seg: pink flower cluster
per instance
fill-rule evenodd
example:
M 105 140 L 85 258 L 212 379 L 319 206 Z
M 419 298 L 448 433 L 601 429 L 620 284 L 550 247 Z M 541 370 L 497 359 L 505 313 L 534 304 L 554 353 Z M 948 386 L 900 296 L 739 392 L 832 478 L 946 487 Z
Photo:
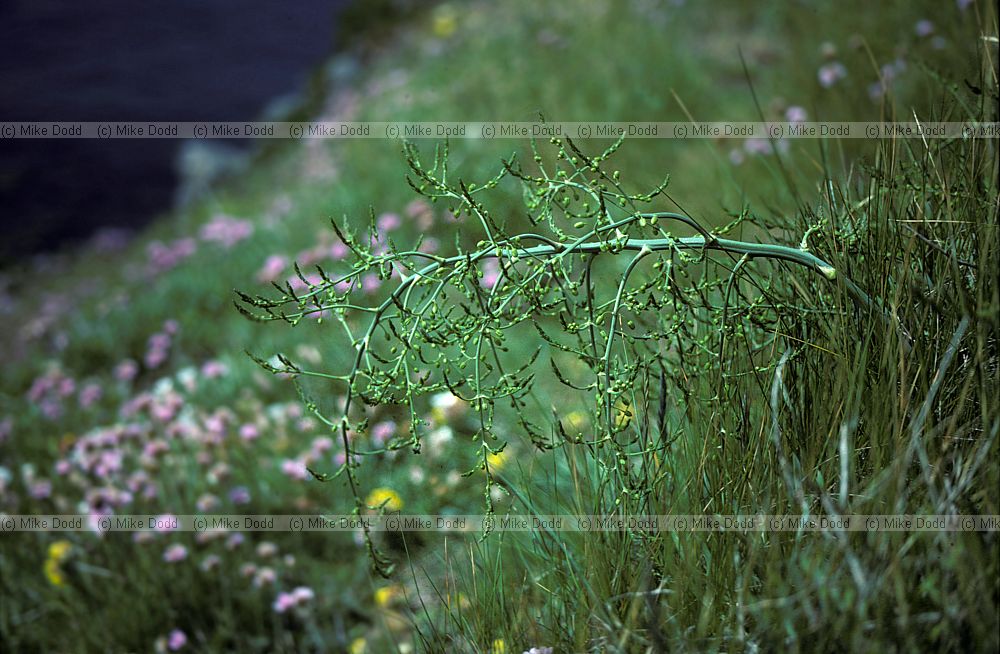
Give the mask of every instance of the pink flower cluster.
M 27 394 L 27 399 L 39 409 L 44 417 L 51 420 L 59 418 L 63 412 L 63 401 L 76 393 L 77 387 L 76 381 L 64 373 L 60 367 L 54 365 L 34 380 Z
M 830 88 L 843 78 L 847 77 L 847 69 L 842 63 L 834 61 L 821 66 L 818 71 L 817 75 L 820 85 L 826 88 Z
M 285 613 L 292 609 L 306 605 L 314 599 L 315 595 L 313 590 L 304 586 L 300 586 L 289 592 L 283 592 L 279 593 L 272 606 L 276 613 Z
M 139 367 L 135 361 L 131 359 L 124 359 L 118 364 L 116 366 L 113 373 L 115 378 L 120 381 L 125 382 L 131 381 L 137 375 Z
M 147 368 L 153 369 L 157 368 L 165 362 L 168 357 L 172 342 L 172 338 L 179 330 L 179 326 L 177 322 L 173 320 L 168 320 L 164 325 L 161 331 L 151 335 L 148 341 L 147 348 L 144 358 L 144 362 Z
M 309 468 L 332 464 L 336 466 L 342 465 L 346 459 L 343 451 L 338 451 L 330 458 L 330 453 L 334 448 L 334 442 L 330 437 L 322 436 L 313 439 L 309 449 L 301 453 L 298 457 L 290 459 L 284 459 L 279 466 L 283 474 L 296 481 L 303 481 L 310 478 Z M 302 429 L 303 425 L 299 424 L 300 431 L 308 431 Z
M 179 544 L 171 544 L 165 551 L 163 555 L 163 560 L 168 563 L 176 563 L 185 560 L 188 556 L 187 548 L 183 545 Z
M 480 279 L 480 284 L 485 288 L 491 290 L 496 284 L 500 276 L 500 267 L 498 259 L 494 258 L 490 258 L 485 261 L 482 268 L 483 275 Z
M 287 257 L 275 254 L 268 257 L 257 274 L 257 279 L 262 283 L 268 283 L 276 281 L 289 266 L 289 262 Z
M 179 629 L 175 629 L 170 632 L 168 639 L 168 648 L 172 651 L 178 651 L 187 644 L 187 637 L 185 633 Z
M 781 137 L 773 140 L 765 138 L 753 137 L 745 140 L 741 149 L 734 149 L 730 151 L 729 156 L 730 162 L 734 165 L 741 165 L 745 160 L 747 156 L 768 156 L 776 152 L 785 153 L 789 150 L 789 142 Z M 802 106 L 792 105 L 787 108 L 784 113 L 784 121 L 791 123 L 801 123 L 808 120 L 808 113 Z
M 385 445 L 391 436 L 395 433 L 396 427 L 395 423 L 391 421 L 382 421 L 374 425 L 371 430 L 371 439 L 374 446 L 381 447 Z
M 267 256 L 257 273 L 257 279 L 262 283 L 276 282 L 283 277 L 296 293 L 302 292 L 320 283 L 322 279 L 317 272 L 305 272 L 306 269 L 317 264 L 327 268 L 326 264 L 340 262 L 348 256 L 350 249 L 342 242 L 334 239 L 327 230 L 318 236 L 316 245 L 299 252 L 293 257 L 278 253 Z M 388 250 L 388 241 L 385 237 L 388 233 L 401 227 L 404 223 L 403 216 L 394 212 L 384 212 L 375 219 L 376 233 L 372 235 L 369 244 L 374 254 L 385 254 Z M 407 205 L 403 213 L 421 232 L 429 229 L 434 224 L 434 213 L 430 204 L 422 199 L 416 199 Z M 348 293 L 353 286 L 368 294 L 373 294 L 381 288 L 382 282 L 377 274 L 370 273 L 353 283 L 349 281 L 339 282 L 335 288 L 338 293 Z M 427 238 L 421 243 L 420 250 L 426 253 L 435 252 L 439 246 L 435 239 Z M 303 271 L 305 281 L 297 275 L 288 275 L 293 259 Z M 327 312 L 314 311 L 311 318 L 323 317 Z M 398 279 L 400 275 L 398 270 L 392 269 L 391 276 Z M 341 276 L 328 269 L 329 276 L 336 278 Z
M 195 239 L 188 237 L 184 237 L 167 244 L 157 240 L 152 242 L 147 246 L 148 268 L 149 273 L 154 275 L 162 273 L 173 268 L 196 252 L 197 248 L 197 243 Z
M 222 214 L 213 217 L 211 221 L 201 227 L 200 236 L 202 240 L 216 243 L 227 249 L 231 248 L 235 244 L 250 237 L 254 231 L 254 225 L 248 220 L 240 219 Z

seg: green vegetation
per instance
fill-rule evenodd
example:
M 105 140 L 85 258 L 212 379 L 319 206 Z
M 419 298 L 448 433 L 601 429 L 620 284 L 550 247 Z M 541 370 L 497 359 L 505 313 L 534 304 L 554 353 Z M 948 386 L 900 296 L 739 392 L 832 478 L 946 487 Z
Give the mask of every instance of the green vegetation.
M 790 145 L 699 140 L 457 141 L 406 146 L 387 140 L 307 141 L 267 150 L 248 172 L 113 253 L 88 251 L 8 274 L 0 412 L 0 513 L 21 514 L 413 513 L 701 515 L 998 514 L 998 153 L 994 139 L 793 140 Z M 0 536 L 0 640 L 8 649 L 254 651 L 552 651 L 997 650 L 1000 548 L 995 532 L 651 532 L 638 529 L 588 533 L 542 529 L 477 536 L 360 533 L 15 533 Z M 328 66 L 333 92 L 318 118 L 334 120 L 654 120 L 917 119 L 924 121 L 996 120 L 998 19 L 991 3 L 783 4 L 754 11 L 736 5 L 593 2 L 548 7 L 519 1 L 437 5 L 367 50 L 364 70 L 345 54 Z M 234 287 L 244 312 L 297 325 L 257 324 L 232 308 Z

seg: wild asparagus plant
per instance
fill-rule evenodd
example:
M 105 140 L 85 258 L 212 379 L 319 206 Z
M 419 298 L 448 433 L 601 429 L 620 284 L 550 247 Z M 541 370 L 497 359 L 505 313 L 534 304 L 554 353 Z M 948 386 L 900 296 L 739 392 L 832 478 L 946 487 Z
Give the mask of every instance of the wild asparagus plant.
M 306 396 L 306 407 L 341 438 L 347 461 L 335 472 L 311 471 L 321 481 L 345 475 L 358 513 L 366 508 L 355 467 L 364 456 L 407 447 L 419 453 L 423 426 L 419 397 L 446 391 L 465 401 L 477 417 L 478 465 L 465 475 L 485 471 L 485 510 L 493 512 L 491 458 L 507 445 L 497 434 L 497 407 L 510 407 L 510 419 L 538 448 L 551 448 L 565 442 L 586 445 L 615 483 L 616 505 L 641 499 L 642 484 L 632 480 L 631 461 L 661 448 L 666 429 L 667 381 L 680 390 L 696 369 L 722 370 L 727 336 L 738 336 L 749 352 L 763 352 L 788 317 L 771 293 L 765 274 L 745 277 L 747 263 L 759 259 L 790 263 L 831 282 L 840 282 L 857 304 L 887 317 L 861 288 L 802 244 L 798 247 L 727 238 L 744 221 L 745 213 L 713 232 L 683 213 L 649 210 L 664 198 L 668 179 L 646 193 L 630 193 L 607 162 L 623 143 L 621 139 L 596 156 L 587 156 L 571 139 L 552 139 L 549 158 L 532 141 L 533 171 L 526 171 L 513 155 L 490 180 L 478 185 L 454 178 L 448 168 L 448 144 L 437 147 L 432 168 L 425 167 L 414 145 L 403 145 L 413 190 L 434 202 L 445 203 L 457 219 L 474 226 L 456 230 L 453 255 L 445 256 L 422 249 L 422 239 L 406 250 L 377 233 L 373 213 L 366 237 L 333 222 L 333 230 L 356 257 L 351 272 L 335 277 L 317 265 L 320 282 L 312 281 L 295 268 L 306 290 L 275 284 L 277 298 L 239 293 L 238 309 L 252 319 L 298 322 L 307 317 L 331 317 L 341 325 L 354 351 L 352 367 L 341 375 L 308 369 L 280 354 L 275 363 L 254 357 L 266 370 L 296 377 L 315 377 L 341 384 L 346 400 L 332 417 Z M 534 388 L 542 356 L 559 384 L 588 396 L 595 422 L 591 438 L 562 424 L 563 412 L 545 404 Z M 409 432 L 378 448 L 366 448 L 361 437 L 367 430 L 366 408 L 401 404 L 409 413 Z M 486 196 L 507 177 L 521 183 L 527 215 L 503 218 L 486 204 Z M 373 272 L 394 286 L 381 302 L 368 306 L 357 302 L 362 277 Z M 364 533 L 377 570 L 385 574 L 390 568 Z M 525 355 L 521 336 L 535 333 L 533 354 Z M 462 238 L 475 228 L 481 236 L 473 244 Z M 774 366 L 765 360 L 754 374 Z M 660 386 L 654 404 L 650 387 Z

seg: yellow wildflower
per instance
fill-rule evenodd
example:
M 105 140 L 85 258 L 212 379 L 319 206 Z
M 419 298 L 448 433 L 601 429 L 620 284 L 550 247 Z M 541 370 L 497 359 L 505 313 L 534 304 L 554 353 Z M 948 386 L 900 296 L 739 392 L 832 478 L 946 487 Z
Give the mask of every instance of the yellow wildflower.
M 433 33 L 440 38 L 446 38 L 455 32 L 457 28 L 457 16 L 454 8 L 447 4 L 442 4 L 436 9 L 433 19 Z
M 43 570 L 44 574 L 50 583 L 56 587 L 65 585 L 65 577 L 61 565 L 69 556 L 72 549 L 72 544 L 66 540 L 59 540 L 50 544 L 47 551 L 47 558 L 43 566 Z
M 486 460 L 488 468 L 492 471 L 498 471 L 504 467 L 508 460 L 509 456 L 506 451 L 502 451 L 487 455 Z
M 48 548 L 48 555 L 49 559 L 60 563 L 68 557 L 73 545 L 68 540 L 59 540 L 50 544 Z
M 45 576 L 52 585 L 59 587 L 65 585 L 65 578 L 60 567 L 60 563 L 54 559 L 50 558 L 45 561 L 43 568 Z
M 492 644 L 491 652 L 494 654 L 506 654 L 506 647 L 504 639 L 495 639 Z
M 374 600 L 377 606 L 381 608 L 385 608 L 389 607 L 400 593 L 400 587 L 393 585 L 377 589 L 374 595 Z
M 385 487 L 380 487 L 371 491 L 366 500 L 369 507 L 376 508 L 384 506 L 386 510 L 393 511 L 401 510 L 403 503 L 401 497 L 395 490 Z
M 364 637 L 358 637 L 351 642 L 349 646 L 349 654 L 365 654 L 367 647 L 367 643 Z

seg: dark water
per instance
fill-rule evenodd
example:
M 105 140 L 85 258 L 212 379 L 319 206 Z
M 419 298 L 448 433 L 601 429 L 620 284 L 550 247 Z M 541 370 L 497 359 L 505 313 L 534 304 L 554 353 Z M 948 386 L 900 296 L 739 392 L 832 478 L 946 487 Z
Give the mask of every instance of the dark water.
M 255 119 L 273 98 L 301 90 L 313 68 L 331 52 L 337 14 L 346 0 L 163 0 L 82 2 L 69 0 L 0 0 L 0 121 L 239 121 Z M 174 164 L 182 140 L 21 140 L 0 140 L 0 262 L 62 245 L 87 236 L 100 227 L 138 227 L 170 205 L 178 182 Z

